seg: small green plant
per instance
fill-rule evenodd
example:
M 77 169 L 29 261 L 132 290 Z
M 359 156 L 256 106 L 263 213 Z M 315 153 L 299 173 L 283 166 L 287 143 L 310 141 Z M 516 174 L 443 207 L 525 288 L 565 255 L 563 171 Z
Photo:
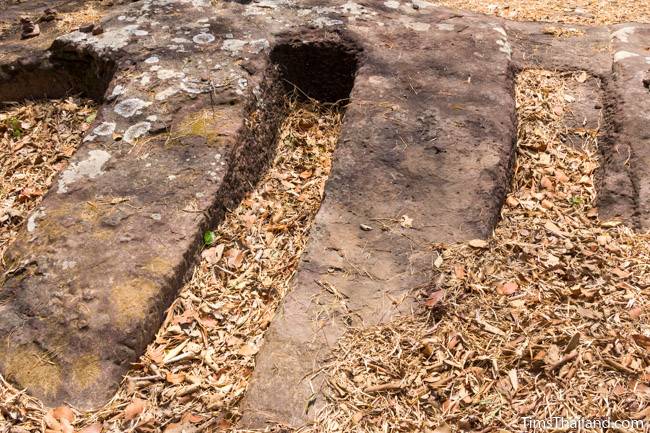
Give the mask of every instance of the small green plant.
M 212 231 L 206 231 L 203 236 L 203 240 L 205 245 L 208 246 L 212 245 L 216 240 L 216 234 Z
M 578 207 L 584 204 L 584 199 L 580 196 L 574 196 L 570 198 L 570 201 L 573 207 Z
M 16 118 L 14 117 L 10 117 L 12 118 L 7 119 L 6 125 L 7 127 L 10 131 L 13 138 L 20 138 L 23 136 L 24 132 L 21 126 L 21 122 Z

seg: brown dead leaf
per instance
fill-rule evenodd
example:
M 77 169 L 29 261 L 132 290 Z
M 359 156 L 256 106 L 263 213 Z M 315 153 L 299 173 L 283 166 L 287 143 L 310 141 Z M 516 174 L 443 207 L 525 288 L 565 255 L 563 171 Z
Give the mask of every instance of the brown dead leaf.
M 497 287 L 496 291 L 501 295 L 511 295 L 515 293 L 519 288 L 518 284 L 514 282 L 509 282 L 502 284 L 497 286 Z
M 190 423 L 194 424 L 202 422 L 205 420 L 205 417 L 196 414 L 191 412 L 186 412 L 181 418 L 181 422 Z
M 555 170 L 555 174 L 554 175 L 557 182 L 564 184 L 568 182 L 570 180 L 569 178 L 563 171 L 559 170 Z
M 75 419 L 75 415 L 71 408 L 67 406 L 60 406 L 53 409 L 52 414 L 58 421 L 62 421 L 64 419 L 72 423 L 73 423 Z
M 259 350 L 259 348 L 255 345 L 251 343 L 248 343 L 243 345 L 238 349 L 238 353 L 243 356 L 252 356 L 256 354 Z
M 128 421 L 133 419 L 142 413 L 146 409 L 147 403 L 146 401 L 138 398 L 134 398 L 132 402 L 127 405 L 123 412 L 123 418 Z
M 549 220 L 547 220 L 544 226 L 546 230 L 559 237 L 565 237 L 566 235 L 556 224 Z
M 543 189 L 549 190 L 553 190 L 554 188 L 553 184 L 549 177 L 545 176 L 541 178 L 540 184 Z
M 85 427 L 78 431 L 77 433 L 101 433 L 102 431 L 102 424 L 98 422 L 96 422 Z
M 166 374 L 166 381 L 170 383 L 176 385 L 184 382 L 186 378 L 186 375 L 182 372 L 178 373 L 168 372 Z
M 443 423 L 437 426 L 433 433 L 452 433 L 451 427 L 446 423 Z
M 57 431 L 61 431 L 62 429 L 61 423 L 55 418 L 51 410 L 50 411 L 46 413 L 43 417 L 43 421 L 45 422 L 46 426 L 53 430 Z
M 432 308 L 438 304 L 444 297 L 445 295 L 445 291 L 443 290 L 438 290 L 431 293 L 430 294 L 428 298 L 424 303 L 427 307 Z
M 620 278 L 624 279 L 629 277 L 630 275 L 630 273 L 617 267 L 617 268 L 612 269 L 612 273 Z
M 165 353 L 163 347 L 156 347 L 152 348 L 150 347 L 147 352 L 147 357 L 153 362 L 157 364 L 161 364 L 163 361 Z
M 646 349 L 650 349 L 650 337 L 640 334 L 636 334 L 632 335 L 633 340 L 640 346 Z
M 69 420 L 68 420 L 64 418 L 62 419 L 61 420 L 61 433 L 74 433 L 74 429 L 72 425 Z
M 630 308 L 629 314 L 630 318 L 631 318 L 634 320 L 638 319 L 641 315 L 643 310 L 642 309 L 641 307 L 635 307 L 631 309 Z
M 487 248 L 488 246 L 488 242 L 484 240 L 480 239 L 473 239 L 468 242 L 468 245 L 474 248 L 483 249 Z
M 517 373 L 517 369 L 512 369 L 508 371 L 508 375 L 514 392 L 517 392 L 519 385 Z
M 215 264 L 219 262 L 222 258 L 225 246 L 223 243 L 214 247 L 209 248 L 203 251 L 201 255 L 203 259 L 207 261 L 210 264 Z
M 460 264 L 456 264 L 454 267 L 454 273 L 456 278 L 460 280 L 463 280 L 465 277 L 465 271 L 464 266 Z
M 236 248 L 231 248 L 224 253 L 224 257 L 226 258 L 227 265 L 231 268 L 237 269 L 241 267 L 243 263 L 244 255 L 243 251 Z

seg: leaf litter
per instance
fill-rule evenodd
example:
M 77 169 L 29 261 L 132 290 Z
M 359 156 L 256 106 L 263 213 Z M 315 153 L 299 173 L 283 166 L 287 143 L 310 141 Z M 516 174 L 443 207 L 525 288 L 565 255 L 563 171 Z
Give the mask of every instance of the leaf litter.
M 646 419 L 650 415 L 648 303 L 649 234 L 636 234 L 619 222 L 598 221 L 594 206 L 598 130 L 580 131 L 585 141 L 579 147 L 562 140 L 571 132 L 564 121 L 570 103 L 564 90 L 569 80 L 584 82 L 584 74 L 525 71 L 517 79 L 517 100 L 519 120 L 518 154 L 512 186 L 499 223 L 491 240 L 436 246 L 440 259 L 434 264 L 440 275 L 435 290 L 421 293 L 423 310 L 380 327 L 350 330 L 340 341 L 328 368 L 328 401 L 311 430 L 327 432 L 352 431 L 519 431 L 522 417 L 593 416 Z M 305 243 L 312 220 L 320 204 L 341 119 L 341 111 L 293 102 L 291 113 L 282 127 L 276 160 L 256 189 L 215 230 L 191 281 L 181 290 L 154 342 L 126 378 L 112 402 L 97 412 L 85 413 L 65 407 L 50 409 L 0 378 L 0 425 L 12 431 L 147 432 L 213 431 L 230 428 L 238 416 L 236 406 L 245 391 L 263 335 L 287 289 Z
M 617 221 L 599 221 L 594 205 L 596 196 L 594 175 L 598 164 L 598 130 L 574 130 L 566 121 L 570 113 L 570 81 L 585 82 L 584 74 L 528 70 L 518 76 L 516 90 L 518 118 L 518 148 L 511 190 L 502 211 L 502 218 L 490 240 L 435 246 L 441 258 L 435 265 L 440 274 L 434 291 L 421 293 L 422 311 L 381 326 L 349 330 L 341 340 L 325 370 L 328 383 L 327 402 L 310 431 L 327 432 L 440 432 L 444 431 L 513 432 L 523 429 L 522 418 L 548 419 L 555 416 L 570 418 L 606 417 L 650 421 L 650 318 L 647 313 L 650 293 L 650 234 L 639 234 Z M 576 131 L 582 138 L 582 144 L 570 143 Z
M 471 11 L 519 21 L 540 21 L 587 25 L 606 25 L 629 22 L 650 23 L 650 3 L 646 1 L 632 0 L 493 0 L 436 0 L 434 4 L 451 8 Z M 569 37 L 578 36 L 583 33 L 576 29 L 560 29 L 550 25 L 545 31 L 560 37 Z
M 16 389 L 3 380 L 0 386 L 0 433 L 3 424 L 30 431 L 67 432 L 69 423 L 78 432 L 182 432 L 229 429 L 238 416 L 236 405 L 245 392 L 264 333 L 285 293 L 306 243 L 312 222 L 321 202 L 325 183 L 331 168 L 331 157 L 338 138 L 343 113 L 340 106 L 291 99 L 287 101 L 289 114 L 280 129 L 276 155 L 270 167 L 253 191 L 247 195 L 238 207 L 227 212 L 223 222 L 206 236 L 202 258 L 191 279 L 180 291 L 154 341 L 125 378 L 114 398 L 104 407 L 94 412 L 74 411 L 72 420 L 60 421 L 55 410 L 44 408 L 39 401 Z
M 78 98 L 69 98 L 64 100 L 52 100 L 44 102 L 29 102 L 24 104 L 9 106 L 0 112 L 0 257 L 4 256 L 7 245 L 16 237 L 18 231 L 26 222 L 28 215 L 38 207 L 42 197 L 48 190 L 56 174 L 65 167 L 94 119 L 96 108 L 92 101 Z

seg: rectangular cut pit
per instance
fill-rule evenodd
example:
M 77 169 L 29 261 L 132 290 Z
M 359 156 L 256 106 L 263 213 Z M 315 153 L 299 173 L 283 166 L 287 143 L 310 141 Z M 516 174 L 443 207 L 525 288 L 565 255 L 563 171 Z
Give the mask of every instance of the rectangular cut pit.
M 356 65 L 356 50 L 340 44 L 336 35 L 330 40 L 297 44 L 309 54 L 292 54 L 293 41 L 278 44 L 268 68 L 250 80 L 259 84 L 257 96 L 246 101 L 232 96 L 218 98 L 216 105 L 207 95 L 183 108 L 183 116 L 172 124 L 171 133 L 150 137 L 146 142 L 147 159 L 142 158 L 141 148 L 112 140 L 98 145 L 91 140 L 83 145 L 71 160 L 70 167 L 58 177 L 33 219 L 34 231 L 24 231 L 6 253 L 6 276 L 0 295 L 0 371 L 12 382 L 51 405 L 68 402 L 83 408 L 97 407 L 108 400 L 130 366 L 141 355 L 162 321 L 163 315 L 195 262 L 205 229 L 216 226 L 228 208 L 233 208 L 258 180 L 273 157 L 277 130 L 287 113 L 284 103 L 287 92 L 297 87 L 308 97 L 318 97 L 330 102 L 338 101 L 352 86 Z M 333 84 L 322 94 L 315 93 L 305 78 L 291 73 L 303 67 L 306 58 L 313 67 L 318 67 L 319 50 L 343 60 L 340 75 L 349 77 Z M 103 124 L 113 107 L 104 105 L 95 123 Z M 7 90 L 4 95 L 15 99 L 32 95 L 12 94 Z M 43 77 L 35 73 L 29 80 L 39 80 Z
M 433 283 L 434 244 L 489 236 L 495 225 L 509 184 L 516 135 L 513 75 L 506 57 L 497 50 L 482 45 L 468 33 L 440 34 L 434 51 L 429 36 L 408 34 L 408 41 L 379 28 L 373 38 L 392 43 L 365 48 L 354 83 L 322 203 L 288 293 L 266 333 L 248 390 L 241 404 L 241 429 L 260 429 L 276 424 L 298 428 L 310 423 L 325 401 L 323 377 L 319 375 L 339 337 L 351 326 L 362 327 L 389 321 L 392 317 L 413 307 L 410 290 Z M 329 79 L 337 74 L 335 57 L 329 66 L 304 71 L 311 79 L 301 86 L 318 94 L 328 93 Z M 449 62 L 462 50 L 482 52 L 482 57 L 471 62 Z M 287 70 L 286 77 L 299 76 L 300 71 Z M 453 34 L 453 44 L 444 40 Z

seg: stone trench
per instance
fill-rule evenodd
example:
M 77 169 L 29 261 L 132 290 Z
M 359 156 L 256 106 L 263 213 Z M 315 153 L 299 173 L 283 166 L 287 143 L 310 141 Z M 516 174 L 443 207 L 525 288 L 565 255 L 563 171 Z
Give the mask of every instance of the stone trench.
M 0 102 L 55 98 L 79 91 L 102 104 L 85 140 L 6 254 L 0 303 L 0 373 L 50 406 L 68 402 L 83 408 L 96 408 L 109 400 L 131 364 L 139 358 L 162 322 L 163 314 L 197 262 L 203 231 L 216 225 L 261 176 L 273 155 L 276 132 L 285 115 L 280 101 L 295 86 L 306 96 L 325 102 L 349 100 L 324 199 L 288 296 L 268 330 L 248 392 L 241 404 L 242 427 L 263 427 L 268 421 L 297 426 L 309 420 L 322 402 L 318 376 L 311 377 L 344 329 L 343 315 L 316 320 L 320 309 L 312 300 L 323 291 L 316 281 L 325 278 L 346 296 L 360 323 L 377 324 L 412 306 L 408 301 L 394 302 L 432 278 L 430 244 L 489 237 L 495 225 L 510 182 L 516 139 L 514 77 L 525 68 L 581 70 L 596 78 L 578 88 L 577 113 L 592 127 L 604 119 L 598 189 L 601 218 L 619 217 L 638 230 L 650 228 L 650 138 L 647 115 L 650 110 L 650 25 L 631 24 L 601 27 L 558 26 L 569 36 L 549 34 L 544 23 L 521 23 L 436 7 L 425 1 L 331 1 L 328 6 L 291 0 L 211 3 L 206 0 L 140 0 L 110 12 L 102 21 L 103 34 L 74 32 L 57 37 L 46 51 L 29 50 L 0 64 Z M 361 222 L 408 213 L 418 224 L 408 233 L 360 230 Z M 208 109 L 219 119 L 219 134 L 168 134 Z M 27 354 L 48 360 L 47 367 L 26 372 L 19 362 Z M 352 280 L 342 270 L 349 259 L 367 274 Z

